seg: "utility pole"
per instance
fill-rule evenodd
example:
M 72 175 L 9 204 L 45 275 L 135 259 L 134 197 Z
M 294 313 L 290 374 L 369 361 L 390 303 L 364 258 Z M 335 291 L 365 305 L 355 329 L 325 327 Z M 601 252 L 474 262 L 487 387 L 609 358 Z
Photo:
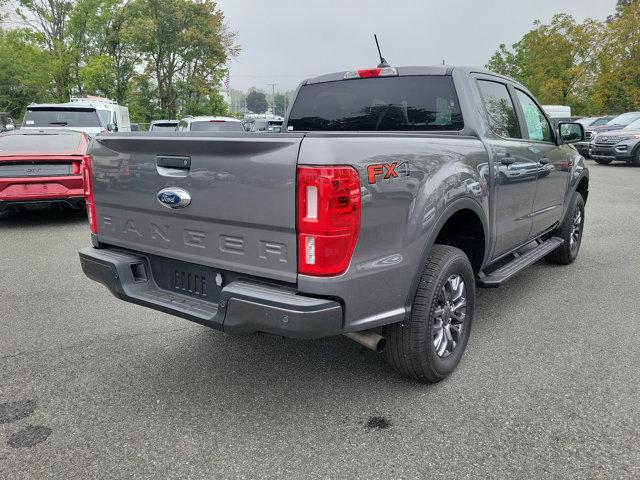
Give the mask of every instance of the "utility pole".
M 276 116 L 275 115 L 275 86 L 276 86 L 280 85 L 276 83 L 270 83 L 266 85 L 268 85 L 272 86 L 272 115 Z

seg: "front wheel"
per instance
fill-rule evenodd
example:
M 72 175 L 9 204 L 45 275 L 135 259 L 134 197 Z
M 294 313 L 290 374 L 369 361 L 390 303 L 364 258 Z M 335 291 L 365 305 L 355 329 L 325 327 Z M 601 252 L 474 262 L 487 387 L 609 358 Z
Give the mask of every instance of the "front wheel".
M 475 292 L 475 277 L 467 256 L 459 249 L 443 245 L 434 245 L 431 254 L 424 267 L 414 299 L 410 319 L 401 322 L 385 326 L 382 331 L 386 341 L 385 355 L 389 363 L 401 373 L 420 382 L 429 383 L 437 382 L 447 377 L 458 365 L 468 342 L 474 314 Z
M 582 196 L 579 192 L 574 192 L 568 209 L 562 224 L 549 235 L 559 237 L 565 240 L 563 244 L 547 256 L 548 260 L 558 264 L 567 265 L 573 263 L 578 255 L 581 244 L 584 227 L 585 217 L 585 204 Z

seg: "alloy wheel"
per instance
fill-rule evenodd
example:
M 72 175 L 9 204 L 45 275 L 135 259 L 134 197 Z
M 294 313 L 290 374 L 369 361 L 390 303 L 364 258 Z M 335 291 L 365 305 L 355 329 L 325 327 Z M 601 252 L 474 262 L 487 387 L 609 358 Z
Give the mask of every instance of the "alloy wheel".
M 458 345 L 461 341 L 464 327 L 464 323 L 467 312 L 467 296 L 466 287 L 464 281 L 460 275 L 454 274 L 449 277 L 441 289 L 434 314 L 433 325 L 433 342 L 437 355 L 442 358 L 447 358 L 453 353 Z

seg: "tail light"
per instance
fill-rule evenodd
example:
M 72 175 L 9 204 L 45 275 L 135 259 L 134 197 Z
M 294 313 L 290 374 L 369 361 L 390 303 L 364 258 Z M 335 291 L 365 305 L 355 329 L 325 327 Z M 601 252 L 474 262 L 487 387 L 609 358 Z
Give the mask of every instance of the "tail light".
M 344 79 L 363 78 L 370 78 L 390 76 L 397 76 L 398 74 L 397 69 L 393 67 L 377 67 L 379 68 L 365 69 L 361 69 L 359 70 L 346 72 L 344 75 Z
M 83 186 L 88 220 L 91 233 L 98 234 L 97 221 L 93 194 L 92 181 L 92 174 L 91 157 L 87 155 L 83 157 Z
M 339 275 L 347 269 L 355 247 L 360 227 L 360 212 L 361 206 L 359 174 L 353 167 L 334 166 L 328 167 L 314 167 L 300 166 L 297 171 L 297 218 L 298 240 L 298 273 L 319 276 Z

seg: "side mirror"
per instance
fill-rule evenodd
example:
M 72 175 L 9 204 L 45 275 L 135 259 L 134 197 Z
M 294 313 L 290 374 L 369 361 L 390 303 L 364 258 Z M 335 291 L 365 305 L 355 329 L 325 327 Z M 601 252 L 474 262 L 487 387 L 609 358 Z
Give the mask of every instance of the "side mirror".
M 107 130 L 110 132 L 117 132 L 118 130 L 117 125 L 112 123 L 111 123 L 107 125 Z
M 271 132 L 274 133 L 281 133 L 282 129 L 282 127 L 280 126 L 274 126 L 271 128 Z
M 5 130 L 7 131 L 11 131 L 15 130 L 15 125 L 11 124 L 7 124 L 6 126 L 5 124 Z
M 560 135 L 561 143 L 566 144 L 570 144 L 583 141 L 585 137 L 583 124 L 578 123 L 570 122 L 572 123 L 559 122 L 559 131 Z

